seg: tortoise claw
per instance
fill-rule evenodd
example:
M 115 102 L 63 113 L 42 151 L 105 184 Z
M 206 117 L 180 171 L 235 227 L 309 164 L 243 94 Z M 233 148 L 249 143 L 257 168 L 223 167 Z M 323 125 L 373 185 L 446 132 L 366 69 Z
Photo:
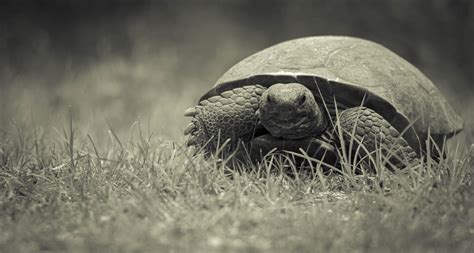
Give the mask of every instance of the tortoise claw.
M 186 145 L 189 146 L 193 146 L 197 144 L 197 138 L 194 136 L 192 136 L 187 140 Z
M 195 107 L 190 107 L 192 108 L 188 108 L 186 111 L 185 109 L 184 116 L 192 117 L 198 114 L 198 112 Z
M 184 131 L 184 135 L 187 135 L 193 132 L 196 128 L 195 124 L 191 122 L 191 124 L 190 122 Z

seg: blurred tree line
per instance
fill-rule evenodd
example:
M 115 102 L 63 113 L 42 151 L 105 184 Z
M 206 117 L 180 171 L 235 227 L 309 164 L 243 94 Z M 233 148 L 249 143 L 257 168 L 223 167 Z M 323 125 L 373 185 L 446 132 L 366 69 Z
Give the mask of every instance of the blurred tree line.
M 98 64 L 116 58 L 136 66 L 135 74 L 123 73 L 113 77 L 117 84 L 113 92 L 107 91 L 108 96 L 126 100 L 130 116 L 158 104 L 151 99 L 143 99 L 150 91 L 175 89 L 176 94 L 184 94 L 185 89 L 192 87 L 198 92 L 208 87 L 229 67 L 250 54 L 276 43 L 298 37 L 318 35 L 347 35 L 361 37 L 379 42 L 402 56 L 419 68 L 437 84 L 459 111 L 465 108 L 467 99 L 474 108 L 474 92 L 472 88 L 474 77 L 474 0 L 366 0 L 270 1 L 266 0 L 186 1 L 121 0 L 117 1 L 69 0 L 7 0 L 0 3 L 0 122 L 12 117 L 23 102 L 17 99 L 17 107 L 12 105 L 12 96 L 20 97 L 26 92 L 19 89 L 35 87 L 36 96 L 44 96 L 52 108 L 77 101 L 78 107 L 82 106 L 79 91 L 90 90 L 85 96 L 92 96 L 108 85 L 100 80 L 92 86 L 93 80 L 77 82 L 71 82 L 92 69 L 98 69 Z M 143 70 L 143 65 L 149 65 L 160 70 L 159 75 L 150 70 Z M 107 98 L 97 96 L 97 101 L 106 104 Z M 129 83 L 144 83 L 139 90 Z M 127 64 L 123 69 L 130 69 Z

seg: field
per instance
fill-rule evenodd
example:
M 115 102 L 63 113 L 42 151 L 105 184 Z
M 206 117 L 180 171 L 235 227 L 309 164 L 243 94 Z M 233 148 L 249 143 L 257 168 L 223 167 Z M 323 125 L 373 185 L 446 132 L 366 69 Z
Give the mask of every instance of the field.
M 284 170 L 297 169 L 277 159 L 242 171 L 230 170 L 215 158 L 205 160 L 202 155 L 192 157 L 190 151 L 179 143 L 153 136 L 137 123 L 129 140 L 120 140 L 111 128 L 110 146 L 99 149 L 90 136 L 75 136 L 73 124 L 53 144 L 45 144 L 45 140 L 19 130 L 14 136 L 4 136 L 0 150 L 1 182 L 0 252 L 7 252 L 278 252 L 400 252 L 469 252 L 473 249 L 474 229 L 474 206 L 472 178 L 473 158 L 469 158 L 466 146 L 460 146 L 440 165 L 424 164 L 424 170 L 418 167 L 408 168 L 402 173 L 395 175 L 381 169 L 377 175 L 356 175 L 347 170 L 342 174 L 323 175 L 317 167 L 312 170 L 313 176 L 289 176 Z
M 117 133 L 111 123 L 102 130 L 108 134 L 104 137 L 95 139 L 85 126 L 75 126 L 73 109 L 65 109 L 59 128 L 49 131 L 36 126 L 33 114 L 29 127 L 13 121 L 11 131 L 2 132 L 0 151 L 0 185 L 1 189 L 0 210 L 0 252 L 217 252 L 397 252 L 401 251 L 420 252 L 470 252 L 474 246 L 474 206 L 472 178 L 473 158 L 469 158 L 469 141 L 457 140 L 450 148 L 450 155 L 441 165 L 425 164 L 426 169 L 408 168 L 398 176 L 380 168 L 379 175 L 356 175 L 348 169 L 342 174 L 323 175 L 316 167 L 311 172 L 314 176 L 289 176 L 284 170 L 297 169 L 277 159 L 245 170 L 231 170 L 216 158 L 204 159 L 202 155 L 195 156 L 184 146 L 181 134 L 174 139 L 153 132 L 149 122 L 137 121 L 131 125 L 128 135 Z M 199 94 L 197 92 L 174 102 L 182 107 Z M 167 130 L 183 129 L 185 124 L 169 122 Z M 155 99 L 168 101 L 168 93 L 161 93 Z M 463 136 L 472 140 L 472 133 L 467 130 Z
M 92 14 L 84 14 L 79 7 L 73 11 L 64 6 L 64 16 L 51 19 L 48 13 L 36 16 L 36 7 L 24 8 L 20 14 L 2 15 L 2 24 L 12 27 L 0 41 L 0 96 L 0 252 L 394 252 L 472 252 L 474 248 L 474 189 L 473 181 L 474 156 L 474 94 L 472 88 L 472 51 L 470 47 L 471 30 L 473 15 L 468 11 L 463 20 L 452 19 L 459 9 L 443 6 L 422 8 L 426 15 L 416 16 L 404 1 L 400 6 L 391 1 L 386 2 L 392 12 L 384 16 L 375 16 L 383 5 L 362 9 L 360 15 L 352 16 L 349 1 L 340 1 L 318 9 L 315 16 L 308 3 L 282 6 L 262 4 L 258 10 L 238 3 L 217 5 L 207 8 L 191 8 L 181 1 L 173 8 L 157 1 L 146 8 L 118 7 L 105 16 L 100 3 Z M 280 157 L 269 158 L 266 163 L 233 170 L 215 156 L 205 160 L 202 154 L 195 156 L 184 144 L 183 131 L 189 120 L 182 116 L 228 67 L 249 54 L 282 40 L 317 34 L 339 34 L 359 36 L 380 42 L 412 62 L 431 78 L 465 121 L 465 130 L 448 144 L 448 157 L 438 164 L 430 160 L 395 174 L 378 167 L 378 174 L 353 174 L 350 163 L 343 167 L 342 173 L 325 174 L 317 167 L 295 174 L 297 168 Z M 268 8 L 283 17 L 271 21 L 269 13 L 257 15 Z M 390 27 L 390 34 L 377 30 L 377 26 Z M 403 24 L 404 20 L 412 21 L 415 16 L 417 26 Z M 434 30 L 425 29 L 433 22 L 440 25 Z M 255 17 L 251 20 L 244 19 L 249 12 Z M 443 9 L 444 15 L 437 15 L 437 8 Z M 330 26 L 317 21 L 325 20 Z

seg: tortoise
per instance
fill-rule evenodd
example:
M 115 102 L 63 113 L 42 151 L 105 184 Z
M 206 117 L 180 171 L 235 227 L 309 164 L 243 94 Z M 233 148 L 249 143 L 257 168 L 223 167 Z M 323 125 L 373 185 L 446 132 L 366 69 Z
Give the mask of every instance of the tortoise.
M 343 136 L 353 138 L 369 152 L 374 152 L 383 146 L 385 155 L 392 154 L 396 159 L 397 168 L 418 159 L 427 153 L 426 140 L 433 140 L 438 146 L 463 129 L 463 122 L 432 82 L 417 68 L 393 52 L 379 44 L 360 38 L 340 36 L 316 36 L 296 39 L 280 43 L 249 56 L 232 67 L 199 99 L 198 105 L 185 111 L 185 116 L 194 117 L 184 132 L 188 136 L 188 144 L 214 151 L 229 138 L 232 145 L 239 141 L 253 147 L 250 152 L 267 152 L 274 148 L 282 150 L 296 150 L 313 146 L 313 156 L 332 153 L 341 148 L 341 139 L 335 132 L 342 129 Z

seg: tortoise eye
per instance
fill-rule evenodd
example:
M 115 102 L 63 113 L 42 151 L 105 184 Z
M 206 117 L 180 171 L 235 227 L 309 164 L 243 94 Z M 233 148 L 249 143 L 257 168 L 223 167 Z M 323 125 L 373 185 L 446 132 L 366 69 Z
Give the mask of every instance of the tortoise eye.
M 270 94 L 268 94 L 266 100 L 267 98 L 267 102 L 270 104 L 274 104 L 275 102 L 275 98 Z
M 299 96 L 298 95 L 297 101 L 298 105 L 303 105 L 306 101 L 306 96 L 307 95 L 303 94 Z

